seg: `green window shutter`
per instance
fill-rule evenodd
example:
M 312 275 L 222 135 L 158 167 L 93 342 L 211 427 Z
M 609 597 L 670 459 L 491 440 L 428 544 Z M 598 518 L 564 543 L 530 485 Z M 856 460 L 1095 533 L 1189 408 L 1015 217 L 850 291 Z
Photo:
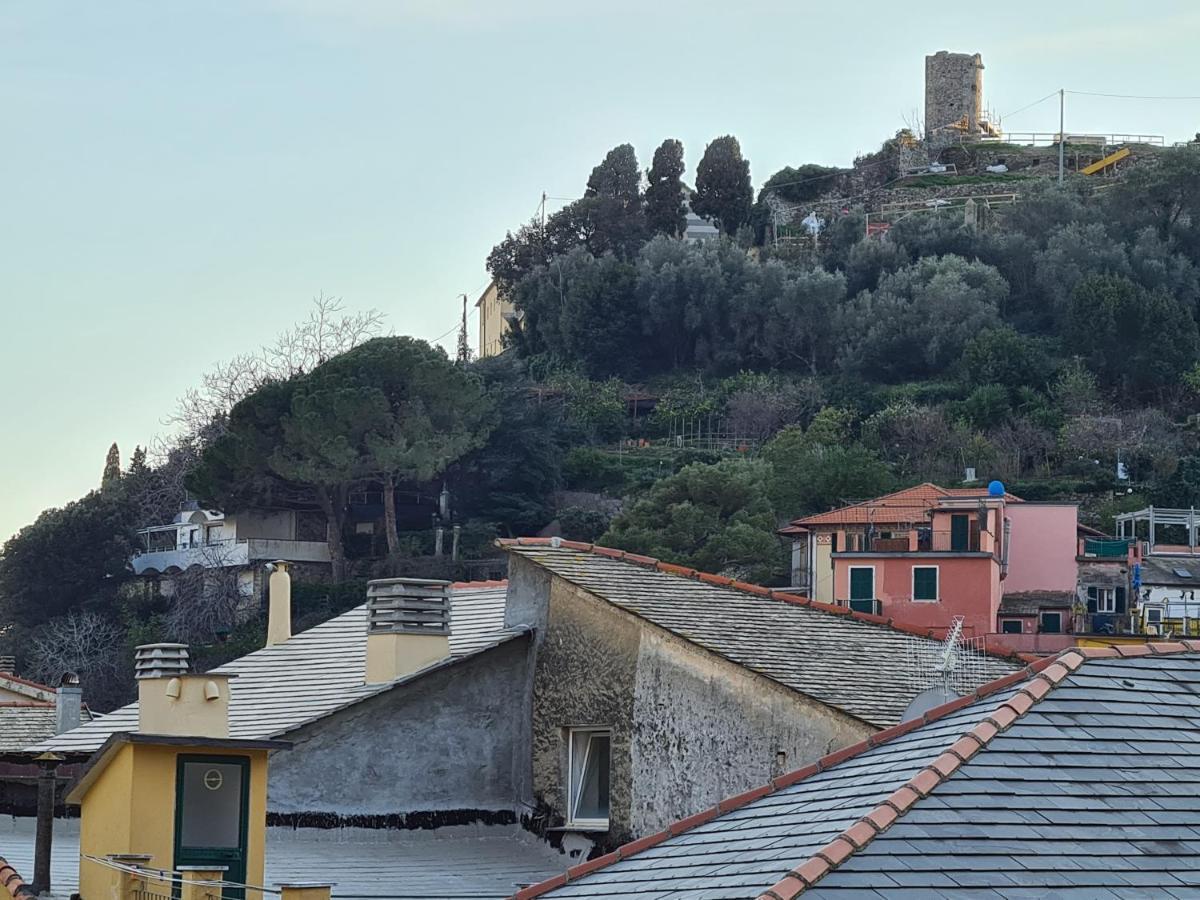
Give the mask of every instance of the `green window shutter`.
M 970 541 L 970 516 L 963 514 L 956 514 L 951 516 L 951 551 L 958 552 L 964 552 L 969 549 Z
M 1123 614 L 1127 612 L 1126 591 L 1124 587 L 1119 586 L 1115 588 L 1115 612 L 1118 614 Z
M 861 599 L 871 599 L 875 598 L 874 573 L 873 569 L 867 568 L 851 568 L 850 573 L 850 600 Z
M 913 600 L 938 600 L 938 569 L 934 567 L 913 567 Z

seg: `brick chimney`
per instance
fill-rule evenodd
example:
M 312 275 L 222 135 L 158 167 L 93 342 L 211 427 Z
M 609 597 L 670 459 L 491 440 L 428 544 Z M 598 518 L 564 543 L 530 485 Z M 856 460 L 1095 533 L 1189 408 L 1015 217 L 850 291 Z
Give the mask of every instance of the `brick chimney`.
M 266 647 L 287 642 L 291 636 L 291 581 L 288 562 L 281 560 L 271 563 L 268 590 L 268 621 Z
M 63 676 L 61 683 L 56 693 L 56 734 L 61 734 L 77 727 L 81 724 L 82 706 L 82 694 L 78 676 L 71 672 Z
M 151 644 L 137 647 L 135 651 L 135 676 L 138 681 L 139 733 L 148 734 L 212 738 L 228 738 L 229 675 L 217 673 L 189 674 L 188 649 L 185 644 Z
M 387 683 L 416 671 L 449 655 L 449 601 L 450 581 L 395 578 L 368 581 L 368 632 L 366 652 L 365 680 L 367 684 Z

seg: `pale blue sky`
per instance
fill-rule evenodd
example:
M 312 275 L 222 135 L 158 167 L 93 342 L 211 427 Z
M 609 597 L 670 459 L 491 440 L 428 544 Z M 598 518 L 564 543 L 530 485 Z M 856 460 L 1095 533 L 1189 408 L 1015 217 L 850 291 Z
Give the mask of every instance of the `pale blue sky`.
M 568 0 L 247 0 L 219 2 L 0 0 L 0 291 L 0 537 L 97 484 L 109 442 L 118 441 L 124 455 L 159 431 L 179 395 L 213 362 L 250 349 L 305 312 L 319 291 L 341 296 L 351 308 L 379 307 L 394 331 L 433 339 L 454 325 L 457 294 L 485 286 L 484 256 L 498 237 L 533 214 L 540 195 L 578 196 L 591 166 L 615 143 L 633 142 L 644 167 L 661 138 L 681 138 L 692 168 L 711 137 L 733 132 L 751 161 L 756 185 L 785 164 L 845 164 L 901 127 L 922 104 L 923 56 L 940 48 L 984 54 L 986 99 L 1000 113 L 1010 112 L 1060 87 L 1130 94 L 1200 94 L 1200 8 L 1193 2 L 1007 3 L 916 7 L 892 2 L 572 2 Z M 1200 131 L 1200 103 L 1142 102 L 1070 97 L 1067 129 L 1161 133 L 1178 140 Z M 1057 105 L 1050 101 L 1009 120 L 1012 130 L 1057 128 Z

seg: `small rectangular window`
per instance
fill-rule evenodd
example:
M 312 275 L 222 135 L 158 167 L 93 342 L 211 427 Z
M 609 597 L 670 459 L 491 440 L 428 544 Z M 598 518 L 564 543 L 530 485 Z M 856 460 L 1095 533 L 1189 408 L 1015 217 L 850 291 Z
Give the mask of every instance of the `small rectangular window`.
M 1055 613 L 1043 612 L 1041 616 L 1041 629 L 1042 633 L 1050 633 L 1055 634 L 1062 633 L 1062 625 L 1061 614 L 1056 612 Z
M 607 730 L 573 729 L 569 732 L 568 821 L 567 826 L 605 831 L 609 826 L 609 799 L 611 732 Z
M 937 566 L 913 566 L 913 601 L 937 601 L 939 597 L 939 570 Z
M 1009 620 L 1003 620 L 1001 623 L 1001 632 L 1007 634 L 1017 634 L 1022 633 L 1023 629 L 1021 620 Z

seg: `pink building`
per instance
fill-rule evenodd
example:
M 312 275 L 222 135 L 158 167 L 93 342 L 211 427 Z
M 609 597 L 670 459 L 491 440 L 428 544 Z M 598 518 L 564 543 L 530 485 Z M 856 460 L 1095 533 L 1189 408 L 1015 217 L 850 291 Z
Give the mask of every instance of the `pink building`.
M 939 632 L 948 628 L 954 615 L 964 616 L 964 633 L 970 637 L 1001 633 L 1069 633 L 1077 579 L 1077 510 L 1073 504 L 1028 503 L 1003 491 L 1003 487 L 946 489 L 928 483 L 882 497 L 795 521 L 781 532 L 793 538 L 793 585 L 805 588 L 815 599 L 833 602 Z

